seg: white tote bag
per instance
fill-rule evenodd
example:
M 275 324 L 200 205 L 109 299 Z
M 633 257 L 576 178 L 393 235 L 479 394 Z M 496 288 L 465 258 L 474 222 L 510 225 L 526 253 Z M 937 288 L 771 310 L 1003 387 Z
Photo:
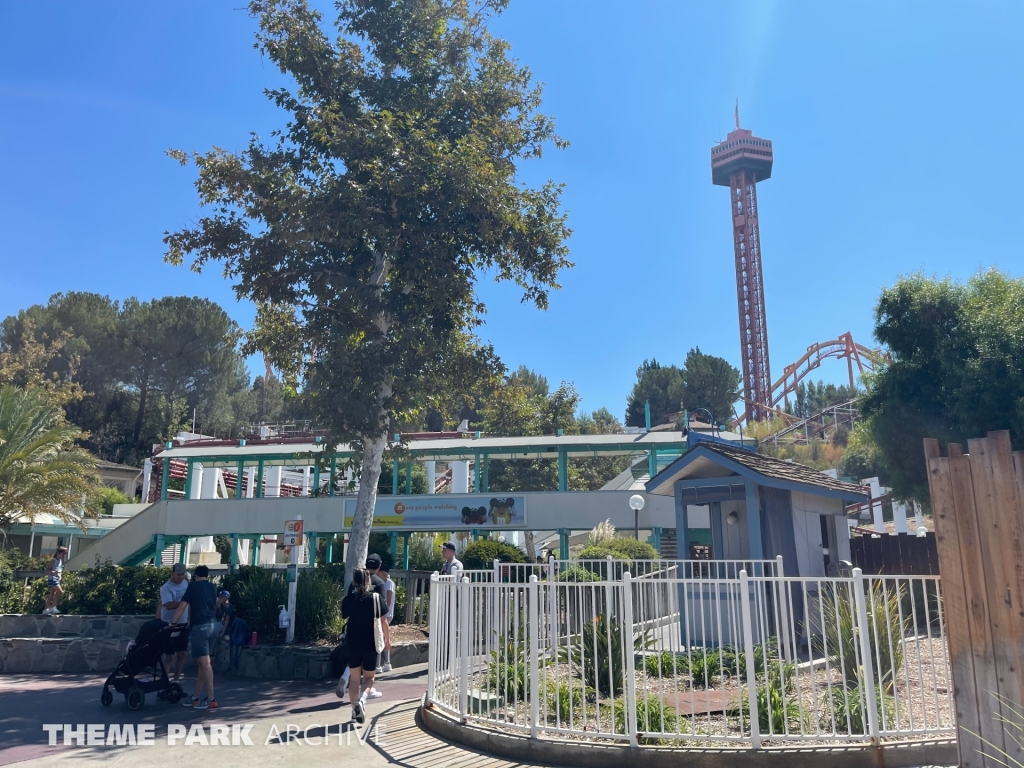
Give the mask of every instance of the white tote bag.
M 375 592 L 373 593 L 374 607 L 374 639 L 375 649 L 377 653 L 381 653 L 384 649 L 385 645 L 385 641 L 384 634 L 381 622 L 381 615 L 380 596 Z

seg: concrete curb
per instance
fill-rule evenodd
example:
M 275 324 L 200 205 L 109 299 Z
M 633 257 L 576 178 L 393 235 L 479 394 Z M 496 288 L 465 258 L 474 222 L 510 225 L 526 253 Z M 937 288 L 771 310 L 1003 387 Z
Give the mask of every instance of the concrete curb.
M 463 724 L 435 708 L 424 705 L 419 710 L 420 721 L 424 728 L 442 739 L 503 758 L 546 765 L 579 768 L 621 768 L 642 759 L 645 768 L 678 768 L 685 765 L 697 765 L 709 768 L 816 768 L 825 764 L 831 768 L 911 768 L 924 765 L 949 766 L 959 763 L 956 741 L 940 740 L 888 743 L 877 747 L 869 745 L 853 745 L 845 747 L 768 748 L 761 750 L 733 749 L 676 748 L 656 746 L 635 748 L 610 744 L 587 744 L 543 738 L 535 739 L 497 731 L 472 724 Z

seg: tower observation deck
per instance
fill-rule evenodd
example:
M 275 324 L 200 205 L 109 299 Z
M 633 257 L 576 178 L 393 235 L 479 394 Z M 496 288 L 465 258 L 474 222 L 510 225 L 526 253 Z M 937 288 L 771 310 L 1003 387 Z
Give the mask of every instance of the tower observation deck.
M 713 185 L 729 186 L 733 234 L 742 365 L 743 396 L 746 401 L 746 422 L 767 417 L 770 411 L 760 406 L 770 406 L 772 384 L 770 370 L 756 187 L 756 183 L 770 178 L 773 161 L 772 141 L 753 136 L 750 130 L 740 128 L 737 108 L 736 129 L 729 133 L 725 141 L 712 148 L 711 157 Z

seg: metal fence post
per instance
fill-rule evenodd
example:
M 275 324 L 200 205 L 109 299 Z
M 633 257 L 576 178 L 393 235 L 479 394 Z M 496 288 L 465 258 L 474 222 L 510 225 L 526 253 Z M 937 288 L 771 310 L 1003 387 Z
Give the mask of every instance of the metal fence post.
M 860 568 L 854 568 L 852 572 L 856 615 L 856 626 L 855 630 L 859 635 L 861 659 L 861 664 L 864 676 L 865 696 L 867 710 L 868 734 L 874 744 L 879 742 L 879 733 L 878 714 L 871 647 L 871 630 L 866 609 L 865 588 L 866 581 Z
M 430 578 L 430 585 L 428 593 L 428 637 L 436 641 L 438 637 L 437 624 L 437 617 L 439 597 L 439 585 L 438 578 L 439 574 L 435 571 Z M 434 700 L 438 647 L 438 643 L 428 643 L 428 668 L 427 691 L 427 703 L 432 704 Z
M 745 652 L 750 725 L 752 748 L 758 751 L 761 747 L 757 698 L 757 681 L 754 650 L 754 641 L 751 612 L 752 608 L 750 597 L 750 582 L 747 572 L 744 568 L 739 574 L 740 581 L 741 615 L 742 628 Z M 767 659 L 765 659 L 767 672 Z
M 557 645 L 557 618 L 556 614 L 557 602 L 557 597 L 555 573 L 555 558 L 549 555 L 548 566 L 548 603 L 547 608 L 549 617 L 548 640 L 548 648 L 554 650 Z
M 783 647 L 783 657 L 786 662 L 793 662 L 795 658 L 792 646 L 794 645 L 793 640 L 796 631 L 791 622 L 790 603 L 792 596 L 791 588 L 784 580 L 785 576 L 783 558 L 780 554 L 776 559 L 776 586 L 775 593 L 778 597 L 780 634 Z
M 536 574 L 529 577 L 528 593 L 530 620 L 527 628 L 529 639 L 529 673 L 530 705 L 530 728 L 531 738 L 537 739 L 540 724 L 539 699 L 540 699 L 539 664 L 540 645 L 539 640 L 540 625 L 539 608 L 539 584 Z
M 615 581 L 612 570 L 613 561 L 611 555 L 606 556 L 605 567 L 606 574 L 605 579 L 605 585 L 606 615 L 610 620 L 614 614 L 614 591 L 613 581 Z
M 470 644 L 470 603 L 471 591 L 469 576 L 462 576 L 461 585 L 458 591 L 459 595 L 457 606 L 459 617 L 459 635 L 457 647 L 460 673 L 460 680 L 459 711 L 460 717 L 464 722 L 468 714 L 468 672 L 471 659 Z
M 624 650 L 626 694 L 626 730 L 631 746 L 637 746 L 638 741 L 637 736 L 638 727 L 637 716 L 635 659 L 633 636 L 634 628 L 632 592 L 632 575 L 627 571 L 623 574 L 622 591 L 622 600 L 623 620 L 620 625 L 622 647 Z

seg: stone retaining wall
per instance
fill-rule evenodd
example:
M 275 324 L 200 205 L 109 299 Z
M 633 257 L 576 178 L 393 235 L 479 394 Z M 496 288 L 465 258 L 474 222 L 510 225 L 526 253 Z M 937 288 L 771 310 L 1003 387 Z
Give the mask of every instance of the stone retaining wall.
M 0 616 L 0 674 L 71 673 L 109 674 L 117 665 L 125 652 L 128 642 L 135 637 L 140 626 L 151 618 L 146 616 L 52 616 L 10 614 Z M 264 679 L 325 679 L 331 677 L 330 646 L 278 646 L 270 645 L 242 646 L 236 650 L 238 661 L 237 668 L 232 662 L 231 649 L 226 639 L 221 639 L 214 651 L 214 667 L 217 673 Z M 396 645 L 391 652 L 392 666 L 398 667 L 427 662 L 427 642 Z

